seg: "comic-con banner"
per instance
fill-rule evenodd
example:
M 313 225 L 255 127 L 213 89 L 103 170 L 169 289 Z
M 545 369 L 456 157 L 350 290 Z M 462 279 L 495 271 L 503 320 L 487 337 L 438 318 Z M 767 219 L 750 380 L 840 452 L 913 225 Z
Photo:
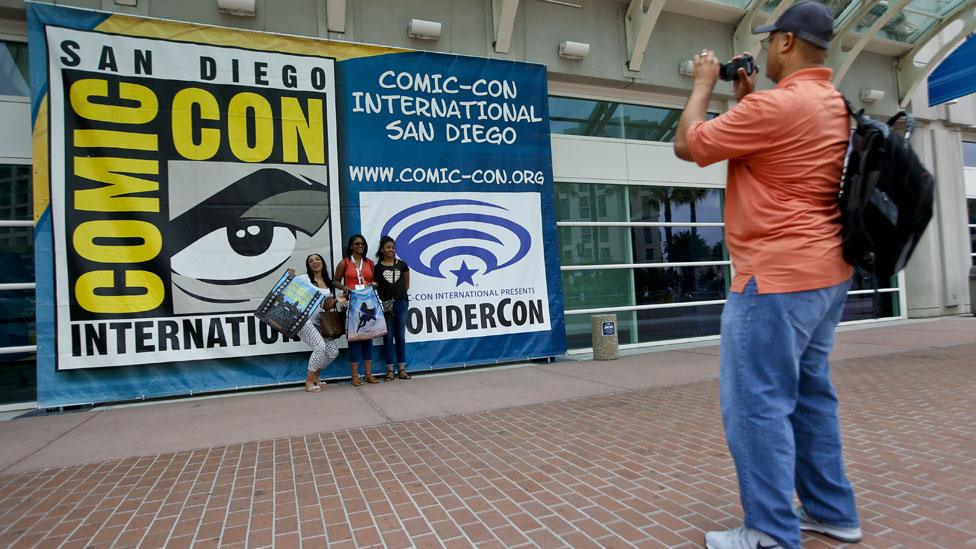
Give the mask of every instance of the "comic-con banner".
M 98 394 L 91 402 L 286 382 L 300 378 L 308 347 L 256 319 L 253 313 L 287 268 L 304 273 L 306 256 L 319 252 L 334 266 L 349 235 L 362 232 L 374 248 L 383 234 L 393 236 L 411 272 L 408 342 L 411 368 L 424 369 L 562 354 L 565 349 L 547 114 L 546 72 L 542 66 L 276 35 L 88 11 L 43 4 L 28 5 L 34 134 L 39 396 L 51 405 Z M 49 396 L 47 389 L 66 386 L 103 367 L 112 367 L 78 385 L 73 396 Z M 347 375 L 341 358 L 324 375 Z M 164 388 L 145 384 L 147 368 Z
M 374 247 L 385 234 L 395 239 L 398 256 L 410 266 L 410 303 L 406 319 L 409 363 L 459 365 L 557 355 L 566 352 L 557 238 L 555 222 L 545 67 L 536 65 L 413 52 L 396 55 L 395 64 L 384 58 L 363 58 L 344 62 L 337 89 L 343 123 L 340 172 L 343 232 L 359 228 Z
M 336 190 L 335 66 L 332 59 L 116 35 L 46 26 L 49 71 L 50 173 L 56 280 L 58 367 L 64 369 L 181 361 L 222 356 L 250 356 L 301 349 L 255 319 L 252 313 L 286 266 L 301 268 L 306 254 L 331 246 Z

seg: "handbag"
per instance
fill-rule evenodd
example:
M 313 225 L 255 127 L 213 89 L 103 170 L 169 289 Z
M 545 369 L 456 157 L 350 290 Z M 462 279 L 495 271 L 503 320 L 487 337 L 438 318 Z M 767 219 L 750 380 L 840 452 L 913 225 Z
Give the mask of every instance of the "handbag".
M 395 299 L 389 299 L 391 300 L 386 300 L 381 302 L 382 304 L 382 309 L 384 313 L 387 313 L 392 312 L 394 304 Z
M 333 309 L 320 312 L 320 326 L 319 324 L 320 333 L 324 338 L 331 339 L 336 339 L 342 336 L 346 333 L 346 322 L 345 313 Z

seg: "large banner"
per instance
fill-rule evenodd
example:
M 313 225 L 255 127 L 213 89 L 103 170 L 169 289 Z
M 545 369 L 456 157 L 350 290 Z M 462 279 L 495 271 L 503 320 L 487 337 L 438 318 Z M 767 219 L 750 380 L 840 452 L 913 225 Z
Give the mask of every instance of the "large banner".
M 342 245 L 350 234 L 363 233 L 374 250 L 383 234 L 397 238 L 399 255 L 411 266 L 411 305 L 408 316 L 409 364 L 416 370 L 558 355 L 566 351 L 553 203 L 545 68 L 540 66 L 282 36 L 29 4 L 34 135 L 39 402 L 43 406 L 182 394 L 301 380 L 309 347 L 255 319 L 254 311 L 287 267 L 303 273 L 308 254 L 320 253 L 331 266 L 341 259 Z M 325 372 L 326 377 L 349 375 L 343 358 Z

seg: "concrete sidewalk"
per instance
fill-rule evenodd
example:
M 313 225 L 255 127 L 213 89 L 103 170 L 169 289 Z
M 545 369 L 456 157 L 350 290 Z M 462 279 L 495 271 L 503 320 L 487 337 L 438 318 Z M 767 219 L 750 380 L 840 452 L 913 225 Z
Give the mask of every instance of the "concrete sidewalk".
M 0 474 L 241 443 L 250 441 L 374 426 L 417 419 L 447 416 L 695 382 L 717 377 L 718 341 L 654 350 L 643 349 L 627 352 L 619 360 L 607 362 L 590 361 L 588 355 L 577 355 L 549 364 L 526 364 L 415 376 L 413 380 L 352 387 L 347 383 L 330 384 L 321 394 L 307 394 L 300 387 L 200 398 L 100 407 L 87 411 L 17 419 L 0 423 Z M 956 317 L 928 320 L 856 325 L 840 329 L 832 359 L 836 361 L 976 343 L 976 317 Z
M 331 547 L 476 547 L 480 549 L 516 547 L 702 547 L 704 531 L 737 527 L 742 520 L 734 469 L 726 448 L 718 407 L 717 346 L 710 344 L 631 355 L 612 362 L 569 360 L 553 364 L 478 370 L 356 388 L 340 383 L 315 396 L 296 389 L 104 409 L 0 422 L 0 547 Z M 959 318 L 867 325 L 843 329 L 833 356 L 848 472 L 857 494 L 865 547 L 952 548 L 976 545 L 976 318 Z M 837 546 L 825 538 L 805 534 L 804 548 Z

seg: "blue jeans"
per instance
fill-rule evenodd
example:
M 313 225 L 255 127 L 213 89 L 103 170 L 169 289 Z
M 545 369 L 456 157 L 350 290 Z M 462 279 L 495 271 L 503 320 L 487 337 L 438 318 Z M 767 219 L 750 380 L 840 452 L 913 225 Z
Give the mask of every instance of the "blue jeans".
M 359 341 L 348 342 L 348 361 L 351 363 L 359 363 L 365 360 L 371 361 L 373 356 L 373 345 L 372 340 L 363 340 Z
M 392 312 L 384 313 L 387 328 L 387 332 L 384 338 L 384 349 L 387 367 L 390 367 L 395 364 L 402 365 L 406 365 L 406 354 L 405 333 L 409 301 L 405 299 L 398 299 L 394 301 Z
M 854 527 L 859 525 L 854 495 L 844 469 L 835 390 L 829 378 L 828 356 L 834 344 L 835 327 L 841 318 L 850 281 L 822 289 L 791 293 L 759 295 L 753 278 L 741 293 L 730 293 L 721 318 L 720 377 L 720 401 L 727 442 L 736 467 L 745 525 L 773 536 L 786 548 L 800 548 L 799 523 L 791 509 L 794 489 L 808 514 L 820 521 L 842 527 Z

